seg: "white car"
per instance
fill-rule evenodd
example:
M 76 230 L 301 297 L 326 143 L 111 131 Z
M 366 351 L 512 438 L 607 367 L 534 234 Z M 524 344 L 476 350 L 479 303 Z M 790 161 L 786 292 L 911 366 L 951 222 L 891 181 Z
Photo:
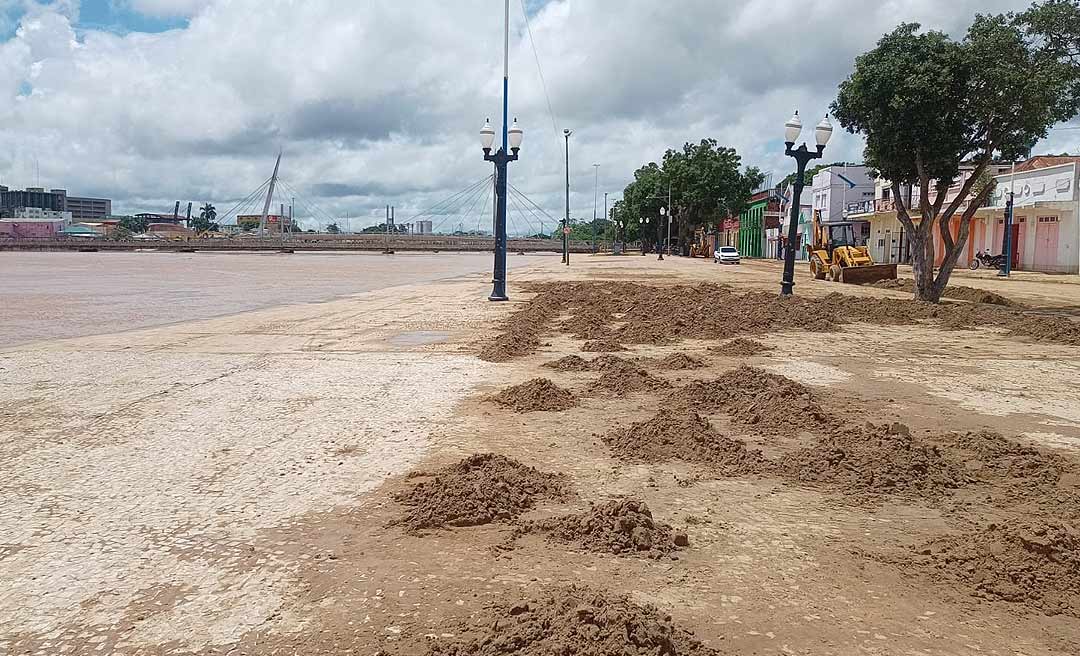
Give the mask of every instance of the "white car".
M 720 246 L 714 253 L 714 263 L 723 264 L 739 264 L 740 260 L 740 255 L 736 248 L 729 246 Z

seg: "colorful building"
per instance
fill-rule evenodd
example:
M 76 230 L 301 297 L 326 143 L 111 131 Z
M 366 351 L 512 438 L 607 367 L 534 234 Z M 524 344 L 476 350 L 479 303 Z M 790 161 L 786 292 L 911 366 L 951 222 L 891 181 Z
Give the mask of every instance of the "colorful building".
M 764 257 L 766 252 L 767 229 L 778 229 L 780 221 L 780 205 L 779 196 L 774 189 L 766 189 L 757 192 L 752 196 L 746 209 L 741 213 L 739 218 L 738 237 L 736 247 L 743 257 L 758 258 Z

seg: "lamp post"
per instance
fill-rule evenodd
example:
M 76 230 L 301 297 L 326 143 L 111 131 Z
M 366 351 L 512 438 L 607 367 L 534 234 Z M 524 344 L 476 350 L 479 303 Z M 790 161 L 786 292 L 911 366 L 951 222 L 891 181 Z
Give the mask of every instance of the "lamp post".
M 794 284 L 795 243 L 798 237 L 797 228 L 801 195 L 803 189 L 806 166 L 811 160 L 820 158 L 831 136 L 833 129 L 827 114 L 815 129 L 816 151 L 809 151 L 805 143 L 795 150 L 795 143 L 802 130 L 802 124 L 797 111 L 785 125 L 785 154 L 796 159 L 797 171 L 794 183 L 791 212 L 789 221 L 783 277 L 781 285 L 781 296 L 792 296 Z
M 485 161 L 493 162 L 495 167 L 496 205 L 495 234 L 495 256 L 493 280 L 493 291 L 489 297 L 490 301 L 508 301 L 506 293 L 507 220 L 507 166 L 509 162 L 516 161 L 523 137 L 523 133 L 516 120 L 508 131 L 508 63 L 509 21 L 509 0 L 506 0 L 504 18 L 504 46 L 503 115 L 501 148 L 494 153 L 491 152 L 494 141 L 495 133 L 488 119 L 481 130 L 481 138 Z
M 646 256 L 645 235 L 645 230 L 649 220 L 642 217 L 639 217 L 639 237 L 641 248 L 641 255 Z
M 663 226 L 665 222 L 667 213 L 666 207 L 660 207 L 660 217 L 657 224 L 657 239 L 658 261 L 663 261 L 665 245 L 663 241 Z
M 563 252 L 562 263 L 569 265 L 569 260 L 568 235 L 567 230 L 570 224 L 570 187 L 569 164 L 569 141 L 572 131 L 568 129 L 564 129 L 566 168 L 566 196 L 565 217 L 563 221 Z

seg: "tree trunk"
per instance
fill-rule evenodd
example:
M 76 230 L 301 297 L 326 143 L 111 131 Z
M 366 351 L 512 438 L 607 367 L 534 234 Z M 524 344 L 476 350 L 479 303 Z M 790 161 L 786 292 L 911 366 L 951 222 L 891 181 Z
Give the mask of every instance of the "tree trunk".
M 937 303 L 940 298 L 940 293 L 935 294 L 934 275 L 934 253 L 932 233 L 921 224 L 911 235 L 911 250 L 914 281 L 914 295 L 917 300 Z

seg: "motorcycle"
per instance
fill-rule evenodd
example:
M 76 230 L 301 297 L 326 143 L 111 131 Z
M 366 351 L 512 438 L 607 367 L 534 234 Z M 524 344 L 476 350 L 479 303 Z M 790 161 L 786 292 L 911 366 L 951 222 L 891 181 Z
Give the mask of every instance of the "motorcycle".
M 970 267 L 971 270 L 976 270 L 982 267 L 996 269 L 1000 269 L 1004 262 L 1004 254 L 992 255 L 988 252 L 979 251 L 971 262 Z

